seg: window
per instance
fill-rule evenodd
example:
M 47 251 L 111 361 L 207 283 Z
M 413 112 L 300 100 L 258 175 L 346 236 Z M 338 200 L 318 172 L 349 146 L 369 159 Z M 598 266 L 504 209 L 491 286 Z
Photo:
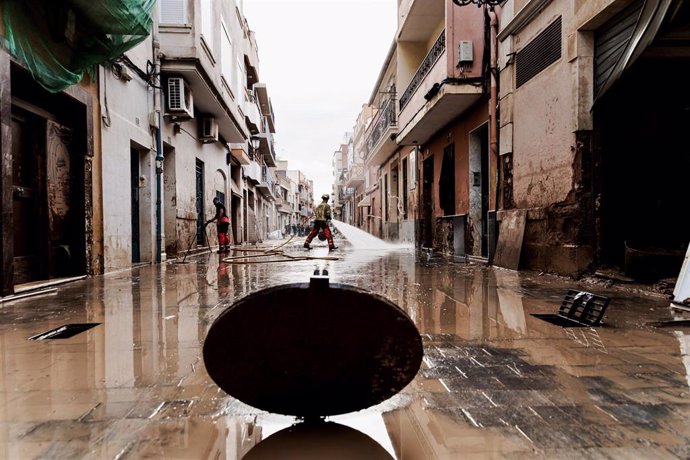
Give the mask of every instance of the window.
M 161 24 L 187 24 L 186 6 L 186 0 L 162 0 L 159 2 L 160 8 L 160 20 Z
M 213 30 L 214 26 L 213 17 L 213 0 L 200 0 L 201 4 L 201 35 L 210 52 L 214 52 L 214 41 Z
M 246 83 L 246 76 L 243 59 L 238 56 L 237 61 L 236 74 L 235 85 L 235 89 L 237 96 L 238 100 L 244 102 L 244 90 Z M 242 103 L 241 107 L 244 111 L 244 106 Z
M 232 83 L 233 59 L 232 44 L 232 40 L 225 24 L 221 21 L 221 75 L 222 75 L 229 87 Z

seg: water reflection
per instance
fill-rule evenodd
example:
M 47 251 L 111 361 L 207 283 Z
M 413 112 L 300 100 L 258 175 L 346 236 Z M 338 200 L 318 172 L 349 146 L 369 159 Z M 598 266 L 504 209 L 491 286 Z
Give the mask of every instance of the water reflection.
M 216 254 L 187 259 L 191 263 L 146 267 L 60 286 L 59 295 L 4 303 L 0 314 L 0 458 L 241 458 L 271 440 L 271 435 L 293 425 L 295 420 L 262 413 L 225 395 L 209 379 L 200 359 L 201 345 L 213 320 L 229 305 L 256 290 L 290 282 L 308 282 L 314 268 L 328 268 L 332 282 L 355 285 L 386 297 L 406 310 L 425 337 L 427 365 L 394 405 L 362 411 L 376 423 L 353 426 L 338 418 L 331 421 L 358 430 L 383 449 L 389 457 L 405 459 L 529 456 L 535 452 L 557 452 L 584 444 L 592 456 L 627 456 L 632 458 L 687 457 L 690 440 L 687 405 L 690 335 L 641 326 L 646 321 L 662 319 L 667 301 L 613 291 L 605 328 L 564 330 L 532 317 L 528 313 L 555 312 L 568 281 L 549 281 L 539 277 L 434 259 L 417 261 L 412 251 L 358 253 L 345 248 L 340 261 L 303 261 L 287 264 L 226 265 Z M 97 322 L 103 324 L 67 340 L 35 342 L 26 338 L 67 323 Z M 578 458 L 584 451 L 568 450 L 562 454 Z M 586 426 L 588 431 L 573 434 L 573 426 Z M 308 445 L 299 440 L 297 450 Z
M 354 459 L 389 460 L 394 458 L 379 444 L 370 437 L 359 431 L 346 426 L 331 422 L 321 422 L 317 423 L 300 423 L 284 429 L 272 435 L 252 449 L 243 459 L 248 460 L 265 460 L 286 459 L 317 460 L 328 459 L 339 460 Z

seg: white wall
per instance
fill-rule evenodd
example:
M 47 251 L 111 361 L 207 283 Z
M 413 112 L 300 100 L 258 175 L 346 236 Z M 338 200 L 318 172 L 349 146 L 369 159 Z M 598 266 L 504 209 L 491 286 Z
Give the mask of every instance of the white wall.
M 146 178 L 140 189 L 141 249 L 141 261 L 153 260 L 155 228 L 150 225 L 155 222 L 151 200 L 154 194 L 155 179 L 152 182 L 151 157 L 155 148 L 154 139 L 149 131 L 148 117 L 153 108 L 152 92 L 138 76 L 134 75 L 131 81 L 117 80 L 110 70 L 100 67 L 101 128 L 102 132 L 103 166 L 103 204 L 104 262 L 105 272 L 131 266 L 132 254 L 130 165 L 132 147 L 141 150 L 140 171 Z M 145 63 L 151 49 L 150 38 L 127 54 L 137 64 L 146 68 Z

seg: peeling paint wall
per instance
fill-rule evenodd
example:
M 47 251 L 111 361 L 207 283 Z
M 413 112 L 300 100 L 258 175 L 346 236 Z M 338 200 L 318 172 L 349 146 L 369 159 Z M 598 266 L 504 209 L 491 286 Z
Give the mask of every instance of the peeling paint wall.
M 212 202 L 216 194 L 217 187 L 215 175 L 217 171 L 221 171 L 224 177 L 229 177 L 230 166 L 226 164 L 226 149 L 218 142 L 203 144 L 198 141 L 198 120 L 192 119 L 181 122 L 181 129 L 176 133 L 173 123 L 164 123 L 163 138 L 166 143 L 174 147 L 174 176 L 175 192 L 174 209 L 167 209 L 167 212 L 173 212 L 177 221 L 176 228 L 178 233 L 175 237 L 179 253 L 179 248 L 186 250 L 196 231 L 197 212 L 196 207 L 196 159 L 202 160 L 204 167 L 204 195 L 203 202 L 204 214 L 202 218 L 206 221 L 212 218 L 215 214 L 215 207 Z M 207 228 L 207 233 L 213 245 L 217 243 L 214 225 L 210 224 Z M 226 200 L 226 207 L 229 207 L 230 188 L 227 179 L 223 187 Z M 174 200 L 164 200 L 171 205 Z M 166 235 L 166 241 L 170 241 L 171 237 Z

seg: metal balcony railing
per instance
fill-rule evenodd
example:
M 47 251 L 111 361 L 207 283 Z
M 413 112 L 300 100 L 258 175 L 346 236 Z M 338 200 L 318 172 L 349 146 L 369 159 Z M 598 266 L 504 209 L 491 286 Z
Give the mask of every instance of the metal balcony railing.
M 367 158 L 372 152 L 386 130 L 390 126 L 397 126 L 397 119 L 395 107 L 395 98 L 391 97 L 386 101 L 381 109 L 377 113 L 372 123 L 371 123 L 365 144 L 365 158 Z
M 405 107 L 426 76 L 439 58 L 446 49 L 445 29 L 440 35 L 420 65 L 410 83 L 399 99 L 400 111 Z

